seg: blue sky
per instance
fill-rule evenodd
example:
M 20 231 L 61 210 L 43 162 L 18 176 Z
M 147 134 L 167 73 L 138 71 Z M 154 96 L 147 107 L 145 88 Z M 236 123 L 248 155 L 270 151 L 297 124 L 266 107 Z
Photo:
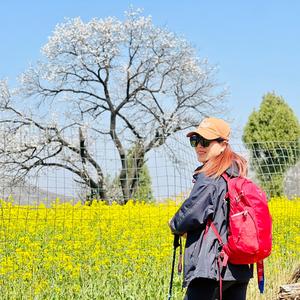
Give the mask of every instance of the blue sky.
M 13 86 L 16 76 L 26 69 L 30 62 L 35 62 L 39 56 L 41 47 L 46 43 L 56 24 L 64 21 L 64 17 L 75 17 L 79 16 L 86 21 L 94 17 L 104 18 L 108 16 L 123 18 L 123 12 L 128 9 L 130 4 L 138 8 L 144 8 L 144 15 L 151 15 L 155 24 L 159 26 L 165 26 L 170 30 L 184 36 L 197 50 L 200 57 L 207 57 L 211 64 L 216 64 L 219 68 L 217 80 L 229 87 L 230 94 L 227 98 L 230 113 L 223 118 L 232 119 L 232 126 L 237 134 L 241 134 L 243 127 L 254 108 L 258 108 L 263 95 L 268 92 L 273 91 L 284 98 L 296 114 L 300 118 L 300 86 L 299 82 L 300 60 L 300 1 L 204 1 L 200 0 L 174 1 L 166 0 L 162 1 L 118 1 L 112 0 L 108 1 L 92 0 L 78 1 L 72 0 L 25 1 L 7 0 L 0 3 L 0 36 L 1 40 L 0 55 L 0 78 L 7 78 Z

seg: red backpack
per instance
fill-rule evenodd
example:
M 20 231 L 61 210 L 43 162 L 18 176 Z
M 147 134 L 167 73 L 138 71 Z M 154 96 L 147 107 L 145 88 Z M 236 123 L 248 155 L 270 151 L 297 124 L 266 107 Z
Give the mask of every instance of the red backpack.
M 222 176 L 227 182 L 228 191 L 225 197 L 229 200 L 230 209 L 229 209 L 228 232 L 228 239 L 226 244 L 223 244 L 221 237 L 212 221 L 208 220 L 206 231 L 211 227 L 218 239 L 222 248 L 219 262 L 222 266 L 226 266 L 228 261 L 233 264 L 252 264 L 257 263 L 258 278 L 260 291 L 263 292 L 264 275 L 263 272 L 263 264 L 262 260 L 270 255 L 272 246 L 272 221 L 268 206 L 266 195 L 257 185 L 250 180 L 244 177 L 236 177 L 230 178 L 225 172 Z

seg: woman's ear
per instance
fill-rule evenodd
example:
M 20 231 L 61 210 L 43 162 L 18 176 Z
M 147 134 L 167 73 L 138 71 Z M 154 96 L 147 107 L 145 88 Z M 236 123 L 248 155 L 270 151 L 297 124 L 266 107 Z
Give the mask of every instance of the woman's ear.
M 224 140 L 221 144 L 221 153 L 223 153 L 224 152 L 226 148 L 228 143 L 225 141 Z

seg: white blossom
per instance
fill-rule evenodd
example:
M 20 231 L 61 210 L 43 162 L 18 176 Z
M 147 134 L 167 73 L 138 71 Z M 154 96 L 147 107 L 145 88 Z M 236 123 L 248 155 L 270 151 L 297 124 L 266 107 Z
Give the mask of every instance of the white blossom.
M 92 148 L 97 138 L 104 135 L 110 137 L 121 158 L 126 155 L 127 149 L 138 143 L 143 146 L 144 155 L 153 148 L 162 145 L 169 136 L 194 124 L 202 115 L 211 111 L 215 113 L 224 96 L 223 91 L 215 90 L 216 84 L 214 80 L 215 68 L 209 65 L 207 60 L 199 58 L 195 50 L 188 41 L 165 28 L 154 26 L 151 16 L 142 16 L 141 11 L 131 8 L 125 15 L 124 21 L 111 17 L 84 22 L 81 18 L 67 19 L 62 23 L 57 25 L 42 50 L 43 58 L 19 76 L 20 85 L 14 90 L 8 89 L 6 81 L 0 81 L 0 108 L 3 113 L 1 117 L 5 124 L 6 145 L 0 147 L 0 158 L 7 157 L 7 166 L 17 166 L 24 174 L 33 168 L 41 168 L 54 161 L 75 174 L 88 184 L 92 180 L 104 186 L 102 170 L 100 164 L 94 156 Z

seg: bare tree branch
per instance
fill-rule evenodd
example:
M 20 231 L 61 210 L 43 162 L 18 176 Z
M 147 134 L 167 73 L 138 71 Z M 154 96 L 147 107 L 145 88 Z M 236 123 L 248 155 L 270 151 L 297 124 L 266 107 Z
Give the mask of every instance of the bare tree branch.
M 17 93 L 10 91 L 4 82 L 0 82 L 0 126 L 6 126 L 6 144 L 0 147 L 1 164 L 9 168 L 15 167 L 17 176 L 26 175 L 32 171 L 50 167 L 65 169 L 76 175 L 75 180 L 99 191 L 98 196 L 106 197 L 104 170 L 89 146 L 88 137 L 91 132 L 97 140 L 103 135 L 109 136 L 119 156 L 120 167 L 119 181 L 125 202 L 132 196 L 138 185 L 139 172 L 145 163 L 145 154 L 155 148 L 164 144 L 171 135 L 195 125 L 207 113 L 215 114 L 224 98 L 224 94 L 215 81 L 215 69 L 207 64 L 207 60 L 199 60 L 195 51 L 188 42 L 165 29 L 154 26 L 150 17 L 145 17 L 135 14 L 129 14 L 123 22 L 116 19 L 93 20 L 85 23 L 77 18 L 57 26 L 43 49 L 44 59 L 26 71 L 21 77 L 21 84 Z M 131 178 L 128 174 L 129 151 L 133 147 L 138 147 L 137 154 Z M 70 130 L 78 132 L 75 139 L 67 135 Z M 30 103 L 39 104 L 35 111 Z M 57 115 L 55 122 L 50 114 Z M 26 105 L 16 105 L 27 100 Z M 20 135 L 24 140 L 17 142 Z M 28 138 L 31 129 L 34 133 Z

